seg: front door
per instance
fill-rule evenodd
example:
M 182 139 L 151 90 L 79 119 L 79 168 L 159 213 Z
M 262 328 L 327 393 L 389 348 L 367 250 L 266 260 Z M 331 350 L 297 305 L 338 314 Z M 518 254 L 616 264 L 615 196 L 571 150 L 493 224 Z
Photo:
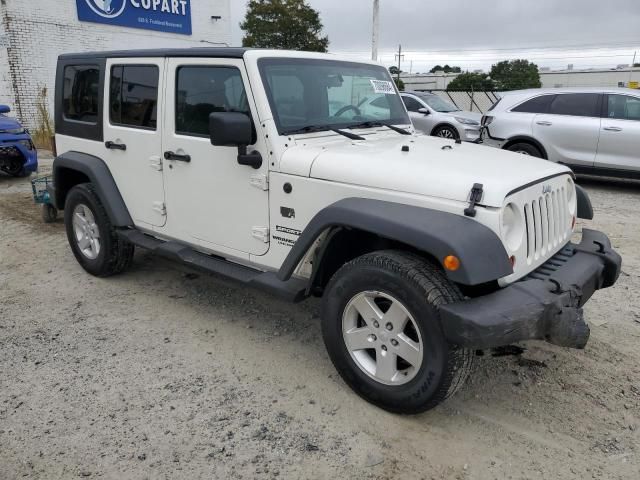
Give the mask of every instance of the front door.
M 402 99 L 408 111 L 411 120 L 415 129 L 427 135 L 430 135 L 434 125 L 432 110 L 415 98 L 407 95 L 402 95 Z M 431 113 L 428 115 L 418 110 L 425 109 Z
M 533 136 L 543 144 L 547 151 L 549 160 L 575 165 L 592 166 L 595 159 L 600 131 L 600 102 L 602 95 L 593 93 L 557 94 L 549 107 L 549 113 L 536 115 L 533 122 Z
M 597 167 L 640 171 L 640 96 L 610 94 L 605 97 L 604 112 L 597 155 L 595 165 Z
M 235 59 L 176 58 L 168 60 L 166 102 L 167 111 L 163 140 L 168 221 L 167 234 L 225 255 L 246 258 L 247 254 L 262 255 L 267 252 L 269 245 L 268 183 L 268 151 L 260 134 L 255 145 L 249 147 L 249 151 L 258 150 L 264 158 L 261 169 L 240 165 L 237 161 L 238 151 L 236 147 L 212 146 L 209 136 L 209 114 L 213 112 L 241 112 L 251 116 L 257 126 L 257 115 L 243 61 Z
M 104 137 L 104 149 L 101 157 L 107 164 L 136 226 L 143 228 L 161 227 L 165 222 L 163 177 L 160 157 L 162 150 L 162 108 L 158 101 L 163 91 L 164 59 L 111 59 L 107 61 L 105 80 Z

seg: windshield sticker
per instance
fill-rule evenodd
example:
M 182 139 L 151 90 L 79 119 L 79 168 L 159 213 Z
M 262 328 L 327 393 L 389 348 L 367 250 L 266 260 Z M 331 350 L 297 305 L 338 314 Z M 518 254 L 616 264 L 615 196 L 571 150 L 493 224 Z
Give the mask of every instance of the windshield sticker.
M 395 89 L 392 82 L 388 81 L 376 80 L 370 80 L 373 87 L 375 93 L 386 94 L 396 94 Z

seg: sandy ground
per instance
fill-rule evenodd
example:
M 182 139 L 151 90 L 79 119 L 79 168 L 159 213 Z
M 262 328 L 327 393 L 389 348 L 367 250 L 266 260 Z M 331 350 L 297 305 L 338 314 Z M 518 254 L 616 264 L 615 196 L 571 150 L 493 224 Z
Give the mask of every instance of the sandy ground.
M 139 250 L 132 271 L 105 281 L 88 276 L 77 264 L 68 247 L 62 223 L 45 225 L 31 199 L 29 180 L 0 178 L 0 479 L 29 478 L 233 478 L 342 478 L 511 479 L 554 478 L 637 479 L 640 475 L 640 309 L 636 292 L 640 286 L 640 183 L 583 180 L 596 207 L 594 226 L 608 233 L 624 259 L 623 273 L 616 287 L 596 293 L 585 310 L 592 324 L 592 338 L 585 351 L 563 349 L 539 342 L 527 343 L 521 356 L 482 356 L 470 382 L 454 399 L 423 415 L 407 417 L 389 414 L 362 401 L 346 387 L 334 370 L 324 350 L 319 328 L 317 300 L 293 306 L 258 292 L 157 259 Z

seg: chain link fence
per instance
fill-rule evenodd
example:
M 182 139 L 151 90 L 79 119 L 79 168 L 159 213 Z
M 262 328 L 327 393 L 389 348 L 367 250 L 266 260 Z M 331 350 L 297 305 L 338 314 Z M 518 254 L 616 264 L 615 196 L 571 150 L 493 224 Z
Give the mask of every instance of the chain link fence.
M 462 110 L 477 112 L 484 114 L 500 97 L 500 92 L 492 91 L 468 91 L 446 90 L 435 89 L 431 90 L 416 90 L 435 94 L 455 105 Z

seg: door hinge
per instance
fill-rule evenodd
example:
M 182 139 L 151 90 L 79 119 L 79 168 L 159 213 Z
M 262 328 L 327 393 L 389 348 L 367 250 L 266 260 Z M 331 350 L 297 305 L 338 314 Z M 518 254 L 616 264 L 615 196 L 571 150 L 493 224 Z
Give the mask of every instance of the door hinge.
M 257 239 L 261 240 L 262 242 L 267 243 L 269 242 L 269 228 L 267 227 L 252 227 L 252 236 Z
M 158 171 L 162 171 L 163 167 L 162 158 L 159 156 L 154 155 L 149 158 L 149 166 L 154 169 Z
M 153 210 L 158 213 L 162 216 L 166 216 L 166 206 L 164 202 L 153 202 Z
M 269 185 L 268 178 L 266 175 L 262 174 L 255 174 L 250 177 L 250 184 L 254 187 L 258 188 L 264 191 L 269 190 Z

